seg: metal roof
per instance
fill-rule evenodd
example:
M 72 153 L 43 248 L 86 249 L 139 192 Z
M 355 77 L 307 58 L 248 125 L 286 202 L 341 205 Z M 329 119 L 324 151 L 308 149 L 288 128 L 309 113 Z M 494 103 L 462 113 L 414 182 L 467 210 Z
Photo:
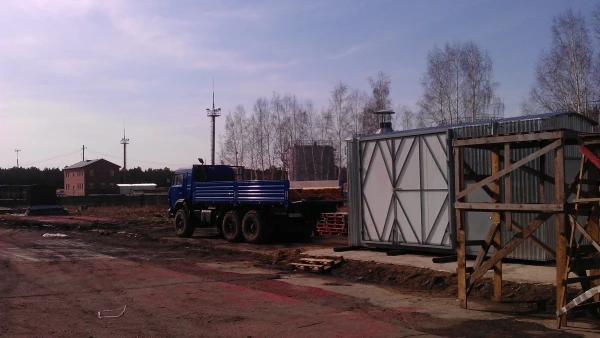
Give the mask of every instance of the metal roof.
M 452 129 L 457 129 L 465 127 L 487 125 L 491 124 L 492 120 L 483 120 L 474 122 L 470 122 L 446 125 L 421 128 L 397 131 L 383 134 L 365 134 L 356 136 L 359 138 L 374 136 L 380 136 L 385 135 L 386 137 L 391 136 L 409 134 L 418 134 L 427 133 Z M 531 115 L 527 115 L 505 118 L 501 118 L 494 120 L 498 123 L 503 123 L 515 121 L 541 120 L 563 115 L 576 115 L 586 120 L 593 125 L 598 125 L 598 122 L 584 115 L 573 112 L 552 112 L 550 113 L 546 113 Z
M 120 166 L 111 162 L 101 158 L 101 159 L 81 161 L 70 166 L 65 167 L 63 170 L 73 169 L 82 168 L 97 162 L 101 161 L 105 161 L 118 167 L 120 167 Z

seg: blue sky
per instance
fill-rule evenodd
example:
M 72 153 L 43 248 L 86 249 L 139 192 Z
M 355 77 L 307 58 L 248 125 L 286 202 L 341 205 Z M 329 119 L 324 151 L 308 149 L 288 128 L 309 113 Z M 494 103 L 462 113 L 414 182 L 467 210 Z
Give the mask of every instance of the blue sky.
M 391 97 L 395 105 L 405 104 L 414 108 L 421 93 L 420 79 L 425 70 L 427 53 L 437 44 L 459 40 L 472 40 L 489 53 L 493 61 L 495 80 L 500 83 L 498 93 L 506 103 L 505 116 L 520 115 L 519 106 L 532 84 L 535 65 L 542 49 L 550 46 L 550 26 L 553 17 L 570 7 L 589 16 L 598 3 L 587 0 L 507 0 L 503 1 L 459 0 L 282 1 L 118 0 L 2 0 L 0 6 L 0 167 L 10 167 L 16 164 L 16 149 L 21 149 L 19 159 L 21 166 L 63 167 L 82 159 L 78 148 L 87 145 L 86 158 L 103 157 L 122 165 L 122 147 L 119 143 L 125 125 L 130 143 L 128 150 L 128 166 L 176 168 L 194 163 L 198 157 L 210 158 L 210 122 L 204 110 L 211 105 L 212 78 L 216 79 L 216 105 L 226 113 L 242 103 L 249 112 L 258 96 L 270 97 L 273 91 L 295 94 L 301 100 L 312 99 L 319 108 L 327 105 L 330 91 L 340 80 L 354 88 L 369 89 L 366 79 L 381 70 L 390 75 L 392 83 Z M 222 132 L 224 121 L 223 117 L 217 121 L 217 133 Z

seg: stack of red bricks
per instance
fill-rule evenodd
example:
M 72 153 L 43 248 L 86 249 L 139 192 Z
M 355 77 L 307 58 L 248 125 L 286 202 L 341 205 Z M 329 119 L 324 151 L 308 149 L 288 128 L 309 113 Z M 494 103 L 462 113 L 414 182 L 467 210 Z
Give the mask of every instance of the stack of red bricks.
M 322 213 L 321 219 L 317 224 L 317 230 L 319 234 L 324 235 L 347 235 L 348 231 L 348 213 L 344 212 L 337 212 L 335 213 Z

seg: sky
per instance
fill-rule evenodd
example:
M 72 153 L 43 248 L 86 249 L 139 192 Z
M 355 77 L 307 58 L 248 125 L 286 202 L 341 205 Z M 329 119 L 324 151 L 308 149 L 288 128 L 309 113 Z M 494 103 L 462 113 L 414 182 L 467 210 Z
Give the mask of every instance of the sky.
M 456 41 L 473 41 L 492 58 L 495 80 L 500 84 L 497 93 L 505 102 L 505 117 L 520 115 L 520 105 L 533 83 L 535 65 L 542 49 L 550 47 L 552 18 L 569 8 L 582 12 L 589 19 L 598 2 L 587 0 L 364 0 L 219 0 L 1 0 L 0 5 L 0 163 L 1 168 L 16 166 L 17 154 L 20 167 L 65 167 L 81 160 L 84 144 L 86 159 L 104 158 L 121 165 L 123 160 L 123 128 L 129 140 L 127 167 L 178 168 L 196 163 L 198 157 L 210 159 L 210 122 L 205 109 L 212 106 L 212 82 L 214 78 L 216 106 L 225 114 L 241 103 L 249 113 L 258 97 L 270 97 L 274 92 L 295 94 L 299 100 L 311 99 L 318 108 L 327 106 L 331 90 L 340 80 L 353 88 L 369 90 L 367 78 L 382 70 L 391 77 L 391 100 L 396 105 L 405 104 L 414 109 L 422 91 L 420 80 L 425 71 L 427 54 L 434 46 Z M 224 116 L 217 119 L 217 134 L 223 133 Z

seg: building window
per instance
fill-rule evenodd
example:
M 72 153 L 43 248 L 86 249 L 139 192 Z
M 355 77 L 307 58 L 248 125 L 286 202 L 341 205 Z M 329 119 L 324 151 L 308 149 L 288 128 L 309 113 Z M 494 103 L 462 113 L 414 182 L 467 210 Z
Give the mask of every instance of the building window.
M 69 172 L 65 171 L 65 177 L 68 177 L 68 173 Z
M 114 183 L 110 183 L 110 188 L 114 188 L 115 186 L 115 184 Z
M 100 186 L 103 190 L 105 187 L 105 183 L 100 183 Z
M 66 184 L 66 188 L 68 191 L 69 187 L 69 184 Z
M 110 170 L 110 177 L 114 177 L 114 170 Z
M 94 183 L 89 183 L 89 187 L 90 189 L 94 189 Z
M 90 170 L 89 171 L 89 176 L 94 176 L 94 170 L 92 169 Z

